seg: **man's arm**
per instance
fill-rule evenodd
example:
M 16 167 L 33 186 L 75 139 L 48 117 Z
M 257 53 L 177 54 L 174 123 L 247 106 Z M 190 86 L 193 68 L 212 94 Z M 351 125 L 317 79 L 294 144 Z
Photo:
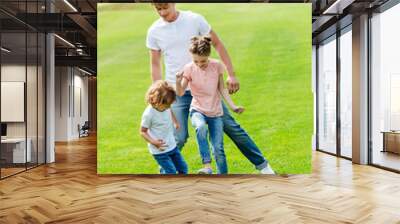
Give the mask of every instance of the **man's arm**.
M 210 32 L 212 43 L 215 49 L 220 57 L 222 61 L 225 65 L 227 69 L 228 75 L 227 82 L 229 93 L 234 93 L 238 91 L 240 87 L 239 82 L 236 78 L 232 63 L 229 55 L 224 45 L 217 35 L 212 29 Z
M 150 55 L 151 71 L 151 75 L 153 83 L 158 80 L 161 80 L 162 78 L 161 65 L 161 51 L 157 50 L 150 50 Z

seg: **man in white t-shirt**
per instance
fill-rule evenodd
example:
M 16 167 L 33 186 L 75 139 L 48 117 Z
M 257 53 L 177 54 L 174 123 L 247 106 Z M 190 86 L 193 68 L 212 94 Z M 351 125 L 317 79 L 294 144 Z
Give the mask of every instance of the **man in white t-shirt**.
M 230 57 L 222 42 L 202 15 L 189 11 L 178 11 L 175 7 L 175 3 L 153 3 L 154 7 L 161 18 L 155 21 L 148 30 L 147 34 L 146 45 L 150 50 L 151 70 L 152 82 L 162 79 L 162 71 L 161 58 L 164 57 L 165 69 L 165 81 L 175 87 L 176 73 L 182 69 L 184 65 L 192 61 L 192 58 L 189 51 L 190 40 L 193 36 L 202 35 L 211 35 L 212 43 L 221 60 L 225 64 L 228 74 L 227 83 L 228 89 L 231 94 L 239 91 L 239 83 L 235 76 Z M 230 114 L 225 104 L 223 102 L 223 114 L 224 131 L 232 140 L 247 159 L 254 164 L 257 169 L 266 174 L 275 174 L 268 162 L 254 142 L 245 131 L 234 119 Z M 188 120 L 189 110 L 192 98 L 190 91 L 186 90 L 185 94 L 181 97 L 177 97 L 176 102 L 172 105 L 172 109 L 177 118 L 181 128 L 175 132 L 175 136 L 178 148 L 182 149 L 188 137 Z

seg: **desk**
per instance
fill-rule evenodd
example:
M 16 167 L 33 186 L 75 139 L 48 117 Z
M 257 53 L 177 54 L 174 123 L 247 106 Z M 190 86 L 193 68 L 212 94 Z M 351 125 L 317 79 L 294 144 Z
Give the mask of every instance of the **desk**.
M 383 134 L 383 148 L 382 152 L 390 152 L 398 154 L 400 154 L 400 131 L 385 131 L 387 132 L 382 132 Z
M 8 162 L 13 163 L 20 163 L 31 162 L 31 146 L 32 142 L 30 138 L 27 139 L 28 144 L 27 145 L 26 155 L 25 152 L 25 138 L 8 138 L 4 139 L 1 139 L 2 151 L 2 157 L 6 159 L 6 161 L 9 160 Z M 7 154 L 8 154 L 12 154 L 12 161 L 11 159 L 11 155 L 7 156 Z M 9 156 L 9 159 L 5 158 Z M 6 154 L 4 157 L 3 156 L 3 154 Z M 24 160 L 27 158 L 27 161 Z M 12 147 L 10 150 L 10 146 Z

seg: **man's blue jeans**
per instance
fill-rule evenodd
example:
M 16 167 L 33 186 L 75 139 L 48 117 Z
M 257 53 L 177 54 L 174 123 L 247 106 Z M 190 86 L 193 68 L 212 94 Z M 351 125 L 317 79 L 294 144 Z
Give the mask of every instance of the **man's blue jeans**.
M 161 174 L 176 174 L 177 172 L 180 174 L 187 174 L 188 170 L 187 164 L 186 163 L 178 148 L 177 147 L 171 151 L 165 153 L 159 154 L 154 154 L 153 156 L 161 168 Z
M 224 103 L 222 103 L 223 109 L 224 114 L 222 118 L 224 131 L 231 139 L 239 149 L 244 156 L 258 169 L 261 170 L 267 166 L 268 162 L 254 142 L 246 132 L 234 119 L 230 114 L 228 109 Z M 180 97 L 178 95 L 176 102 L 172 105 L 172 109 L 180 125 L 180 129 L 175 132 L 175 137 L 177 142 L 177 146 L 181 151 L 188 138 L 188 123 L 189 111 L 192 98 L 190 91 L 186 91 L 184 95 Z
M 223 125 L 221 117 L 209 117 L 193 109 L 190 113 L 192 124 L 196 131 L 196 138 L 198 145 L 199 151 L 202 159 L 202 163 L 205 164 L 211 163 L 211 158 L 209 145 L 208 140 L 208 134 L 210 139 L 212 146 L 214 156 L 218 170 L 218 174 L 227 174 L 228 170 L 225 153 L 223 146 Z

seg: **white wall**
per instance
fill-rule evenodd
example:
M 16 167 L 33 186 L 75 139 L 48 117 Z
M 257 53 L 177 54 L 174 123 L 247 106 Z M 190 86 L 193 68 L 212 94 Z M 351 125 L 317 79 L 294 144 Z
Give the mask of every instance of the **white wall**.
M 68 141 L 79 138 L 78 128 L 78 124 L 83 125 L 88 119 L 88 78 L 81 72 L 75 68 L 69 67 L 56 67 L 56 79 L 55 108 L 56 130 L 55 141 Z
M 26 73 L 25 68 L 26 70 L 25 64 L 23 65 L 13 65 L 9 64 L 4 65 L 4 63 L 1 67 L 2 82 L 3 81 L 21 81 L 25 82 L 25 75 Z M 29 65 L 28 68 L 29 70 Z
M 2 81 L 1 84 L 1 122 L 24 122 L 25 120 L 24 116 L 25 88 L 25 82 L 6 82 Z
M 81 126 L 86 122 L 84 121 L 88 121 L 88 112 L 89 114 L 88 107 L 89 106 L 88 99 L 88 95 L 89 97 L 88 90 L 88 76 L 84 76 L 84 73 L 78 71 L 78 75 L 75 75 L 75 86 L 80 88 L 81 90 L 81 96 L 80 100 L 81 102 L 81 115 L 77 110 L 75 114 L 76 120 L 75 118 L 74 128 L 75 126 L 76 128 L 79 123 Z M 77 137 L 79 137 L 78 129 L 75 128 L 73 129 L 77 132 L 73 135 Z
M 69 96 L 68 96 L 70 80 L 69 69 L 66 67 L 56 67 L 55 70 L 55 141 L 68 141 L 68 130 L 69 126 L 68 124 L 69 110 L 68 112 L 69 104 Z

